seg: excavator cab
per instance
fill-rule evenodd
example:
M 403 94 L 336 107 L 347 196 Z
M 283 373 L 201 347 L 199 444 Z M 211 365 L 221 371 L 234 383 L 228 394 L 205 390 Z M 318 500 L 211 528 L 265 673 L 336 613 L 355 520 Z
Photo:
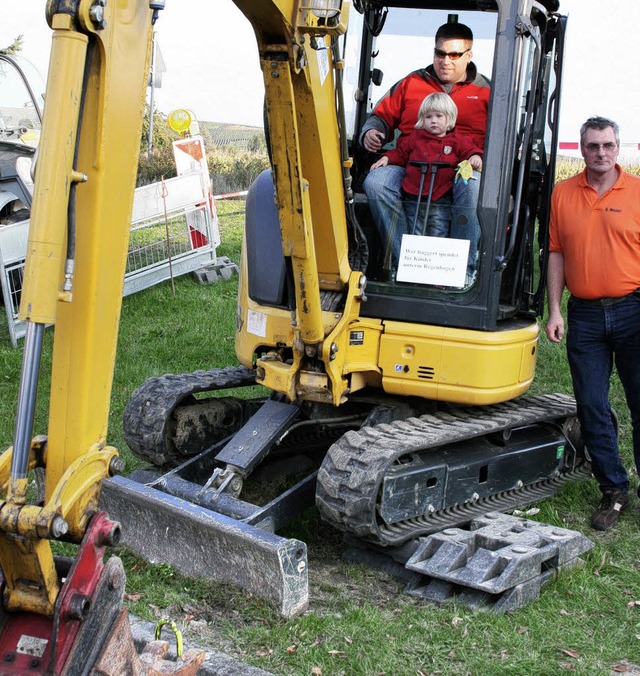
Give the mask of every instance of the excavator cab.
M 373 245 L 367 272 L 368 303 L 364 312 L 395 319 L 491 330 L 513 318 L 541 315 L 545 262 L 539 258 L 545 250 L 538 238 L 544 237 L 548 200 L 554 176 L 564 17 L 548 15 L 535 3 L 506 30 L 497 4 L 491 12 L 490 3 L 477 3 L 474 12 L 467 2 L 464 10 L 454 14 L 445 10 L 394 6 L 369 8 L 369 13 L 358 14 L 355 22 L 361 32 L 359 79 L 353 84 L 352 145 L 359 177 L 367 171 L 372 158 L 358 143 L 360 130 L 379 95 L 412 69 L 406 58 L 431 57 L 435 30 L 444 22 L 459 21 L 474 30 L 473 63 L 491 84 L 491 99 L 477 210 L 479 236 L 468 243 L 468 274 L 452 282 L 444 265 L 414 267 L 408 254 L 392 270 L 388 269 L 388 253 L 378 240 L 366 208 L 356 209 Z M 434 251 L 412 238 L 420 250 L 412 256 L 450 262 L 457 260 L 455 245 L 442 251 L 443 241 Z M 470 221 L 476 214 L 464 213 L 470 208 L 451 206 L 450 221 Z M 424 234 L 422 218 L 408 223 L 409 229 Z M 543 3 L 545 11 L 553 9 L 552 3 Z M 360 194 L 356 192 L 356 205 L 363 203 Z M 401 286 L 389 282 L 389 278 L 402 282 Z M 379 87 L 381 77 L 386 83 Z
M 336 83 L 336 128 L 344 147 L 342 163 L 352 162 L 338 195 L 329 199 L 344 201 L 347 228 L 338 245 L 334 235 L 341 230 L 331 218 L 325 239 L 322 224 L 314 229 L 321 292 L 333 293 L 325 308 L 330 312 L 344 300 L 336 297 L 346 285 L 338 260 L 328 260 L 341 245 L 348 249 L 351 268 L 362 274 L 366 302 L 358 303 L 358 321 L 379 321 L 373 341 L 381 345 L 376 364 L 353 375 L 344 389 L 354 390 L 380 379 L 384 391 L 463 403 L 492 403 L 523 394 L 533 379 L 537 349 L 536 316 L 542 313 L 544 299 L 546 240 L 549 200 L 554 180 L 563 39 L 566 18 L 554 13 L 557 3 L 447 2 L 373 2 L 355 2 L 350 14 L 348 32 L 327 47 L 310 52 L 317 60 L 334 58 Z M 428 195 L 398 233 L 397 213 L 385 223 L 375 223 L 375 196 L 364 194 L 362 183 L 376 157 L 361 147 L 362 126 L 385 90 L 432 57 L 435 31 L 441 24 L 457 21 L 474 29 L 473 61 L 491 84 L 482 173 L 468 180 L 479 182 L 477 206 L 448 206 L 444 212 L 451 235 L 447 237 L 430 237 L 425 225 L 428 209 L 444 209 L 430 204 Z M 281 252 L 280 212 L 271 203 L 269 182 L 262 178 L 249 198 L 243 283 L 240 298 L 239 332 L 236 342 L 240 362 L 250 365 L 263 354 L 282 350 L 283 327 L 269 328 L 281 311 L 295 306 L 295 283 L 286 253 Z M 467 348 L 445 363 L 423 343 L 444 329 L 467 330 Z M 500 335 L 509 339 L 511 362 L 502 354 L 498 362 L 479 365 L 487 355 L 482 344 Z M 361 353 L 371 323 L 351 332 L 347 348 Z M 324 193 L 314 212 L 314 184 L 309 187 L 313 218 L 328 204 Z M 437 167 L 422 165 L 424 195 Z M 301 141 L 317 130 L 304 128 L 307 119 L 299 119 Z M 264 337 L 253 330 L 256 321 L 265 323 Z M 405 344 L 407 335 L 414 335 L 415 348 Z M 389 352 L 384 348 L 387 340 L 398 342 Z M 270 267 L 263 264 L 264 251 L 269 251 Z M 456 225 L 475 222 L 473 230 Z M 334 352 L 331 360 L 341 360 L 340 352 Z M 461 368 L 454 372 L 451 365 L 457 361 Z M 396 212 L 407 211 L 401 202 Z

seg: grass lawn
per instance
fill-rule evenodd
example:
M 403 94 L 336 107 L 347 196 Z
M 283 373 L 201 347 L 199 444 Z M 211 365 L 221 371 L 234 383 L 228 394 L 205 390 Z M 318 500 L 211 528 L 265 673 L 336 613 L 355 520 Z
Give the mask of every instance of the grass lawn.
M 277 674 L 353 675 L 498 674 L 552 674 L 570 672 L 581 674 L 640 673 L 640 632 L 640 505 L 635 498 L 616 530 L 599 534 L 589 529 L 589 515 L 599 496 L 594 481 L 571 484 L 558 496 L 540 503 L 536 520 L 583 531 L 596 545 L 584 556 L 585 565 L 566 571 L 544 587 L 539 598 L 521 610 L 503 615 L 475 612 L 456 604 L 437 608 L 403 594 L 403 585 L 388 574 L 341 561 L 342 536 L 320 522 L 314 511 L 301 517 L 287 533 L 308 542 L 311 607 L 304 615 L 291 621 L 280 618 L 271 605 L 228 585 L 182 577 L 165 564 L 151 565 L 122 551 L 127 573 L 127 603 L 132 611 L 149 619 L 172 617 L 185 632 L 185 641 L 205 644 Z M 121 426 L 123 410 L 133 389 L 150 376 L 235 364 L 234 343 L 237 279 L 202 287 L 188 277 L 177 279 L 175 298 L 168 282 L 124 299 L 110 415 L 109 442 L 120 449 L 128 472 L 138 464 L 124 444 Z M 22 355 L 11 347 L 3 321 L 0 330 L 0 448 L 11 444 Z M 564 346 L 550 345 L 543 336 L 533 393 L 572 391 Z M 243 218 L 243 202 L 218 202 L 222 243 L 217 252 L 238 262 Z M 45 433 L 52 334 L 48 329 L 45 342 L 35 433 Z M 615 379 L 611 393 L 620 417 L 622 449 L 627 466 L 631 467 L 630 424 L 620 385 Z

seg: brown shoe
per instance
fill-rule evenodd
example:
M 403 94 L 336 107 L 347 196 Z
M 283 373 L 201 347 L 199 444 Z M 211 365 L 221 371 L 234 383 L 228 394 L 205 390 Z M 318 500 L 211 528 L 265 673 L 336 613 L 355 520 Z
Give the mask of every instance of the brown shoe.
M 626 493 L 613 489 L 604 491 L 599 504 L 592 516 L 591 526 L 595 529 L 603 531 L 612 528 L 617 524 L 620 512 L 626 509 L 629 503 L 629 495 Z

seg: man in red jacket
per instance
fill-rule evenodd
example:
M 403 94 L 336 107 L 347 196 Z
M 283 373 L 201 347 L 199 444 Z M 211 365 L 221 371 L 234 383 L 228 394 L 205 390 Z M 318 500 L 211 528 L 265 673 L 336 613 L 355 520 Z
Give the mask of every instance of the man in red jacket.
M 373 153 L 381 152 L 382 146 L 394 139 L 396 130 L 400 133 L 400 139 L 414 130 L 421 103 L 428 94 L 435 92 L 445 92 L 452 98 L 458 109 L 457 127 L 459 131 L 472 137 L 481 149 L 484 145 L 490 90 L 490 82 L 479 74 L 472 60 L 473 34 L 470 28 L 461 23 L 448 23 L 441 26 L 435 34 L 434 64 L 410 74 L 394 85 L 378 104 L 364 126 L 360 139 L 365 149 Z M 408 232 L 406 220 L 401 204 L 401 186 L 405 171 L 405 167 L 389 165 L 369 173 L 365 180 L 364 187 L 374 219 L 383 239 L 383 245 L 391 247 L 392 258 L 395 264 L 399 254 L 402 234 Z M 476 213 L 480 175 L 474 171 L 474 177 L 466 184 L 459 180 L 454 186 L 453 201 L 455 212 L 450 232 L 451 237 L 470 240 L 470 250 L 466 281 L 471 282 L 476 270 L 480 228 Z

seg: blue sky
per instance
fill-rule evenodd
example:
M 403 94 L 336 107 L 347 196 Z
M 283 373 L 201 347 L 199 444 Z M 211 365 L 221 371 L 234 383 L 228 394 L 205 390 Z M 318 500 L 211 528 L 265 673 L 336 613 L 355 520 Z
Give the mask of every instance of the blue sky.
M 231 0 L 167 0 L 167 6 L 157 24 L 157 36 L 168 70 L 164 77 L 162 88 L 156 92 L 156 104 L 165 114 L 178 107 L 191 108 L 200 119 L 254 125 L 262 125 L 263 86 L 252 29 Z M 640 1 L 630 0 L 560 0 L 561 12 L 569 16 L 561 115 L 561 138 L 567 141 L 577 140 L 578 126 L 590 115 L 599 114 L 613 118 L 620 123 L 622 142 L 640 144 L 640 74 L 635 53 L 640 16 Z M 21 32 L 25 38 L 24 54 L 46 75 L 50 34 L 44 18 L 45 0 L 22 0 L 17 11 L 15 0 L 0 0 L 0 46 L 4 46 Z

